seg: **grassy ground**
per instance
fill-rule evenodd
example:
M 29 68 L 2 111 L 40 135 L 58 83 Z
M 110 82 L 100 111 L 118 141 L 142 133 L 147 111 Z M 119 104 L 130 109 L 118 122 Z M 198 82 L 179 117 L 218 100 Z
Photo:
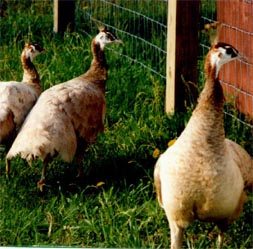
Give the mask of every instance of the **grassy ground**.
M 50 166 L 47 178 L 47 186 L 43 194 L 36 189 L 36 183 L 40 176 L 41 163 L 37 162 L 30 168 L 20 159 L 14 160 L 10 180 L 6 180 L 4 173 L 4 153 L 0 150 L 0 246 L 24 246 L 30 245 L 100 247 L 162 248 L 169 247 L 169 230 L 165 215 L 157 203 L 153 189 L 153 167 L 156 161 L 152 154 L 157 147 L 161 152 L 166 149 L 168 141 L 178 136 L 189 118 L 190 112 L 167 117 L 163 111 L 164 84 L 151 73 L 107 50 L 108 63 L 110 67 L 106 93 L 107 103 L 106 132 L 100 135 L 96 144 L 90 147 L 84 161 L 84 166 L 86 173 L 85 179 L 81 181 L 76 179 L 76 169 L 74 164 L 70 165 L 57 160 Z M 44 89 L 83 73 L 90 65 L 90 38 L 78 31 L 61 37 L 52 34 L 52 5 L 47 1 L 9 1 L 9 7 L 5 17 L 0 20 L 1 37 L 0 42 L 0 80 L 21 80 L 22 74 L 19 55 L 25 40 L 36 40 L 44 45 L 46 52 L 36 58 L 35 63 L 41 76 Z M 250 196 L 244 212 L 239 220 L 230 227 L 226 237 L 225 248 L 253 248 L 252 207 L 252 196 Z M 184 245 L 188 248 L 205 248 L 215 247 L 217 232 L 210 224 L 195 222 L 187 231 Z M 226 129 L 228 135 L 247 147 L 248 130 L 235 122 L 226 119 Z M 123 47 L 114 47 L 120 51 Z

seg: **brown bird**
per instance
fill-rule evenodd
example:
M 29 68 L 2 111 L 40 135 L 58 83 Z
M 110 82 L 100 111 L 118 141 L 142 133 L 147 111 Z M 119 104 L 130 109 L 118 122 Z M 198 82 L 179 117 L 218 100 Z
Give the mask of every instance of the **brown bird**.
M 105 85 L 107 78 L 107 65 L 104 50 L 105 46 L 109 44 L 122 42 L 113 34 L 104 28 L 95 36 L 91 43 L 93 58 L 91 65 L 87 72 L 80 76 L 63 83 L 54 86 L 43 92 L 35 105 L 27 117 L 20 131 L 8 153 L 6 159 L 6 166 L 7 174 L 10 170 L 10 160 L 17 155 L 30 162 L 39 157 L 43 162 L 42 176 L 37 186 L 42 190 L 45 180 L 46 167 L 49 161 L 58 154 L 62 160 L 67 162 L 71 162 L 75 155 L 79 168 L 79 172 L 81 172 L 81 163 L 86 149 L 89 144 L 94 143 L 99 132 L 104 131 L 104 121 L 106 105 L 105 98 Z
M 21 126 L 26 116 L 32 107 L 35 103 L 41 92 L 40 79 L 39 75 L 33 63 L 32 62 L 34 58 L 44 50 L 41 46 L 35 43 L 26 43 L 23 49 L 21 56 L 21 61 L 23 69 L 23 78 L 22 82 L 12 81 L 4 82 L 0 82 L 0 144 L 6 145 L 6 150 L 8 151 L 15 137 L 18 130 Z
M 247 178 L 252 183 L 252 176 L 248 175 L 252 169 L 252 160 L 246 151 L 239 145 L 225 138 L 223 112 L 224 97 L 222 87 L 219 81 L 218 76 L 219 69 L 222 65 L 240 57 L 239 53 L 235 48 L 228 44 L 222 43 L 218 43 L 212 46 L 205 60 L 205 70 L 206 80 L 204 88 L 199 98 L 198 103 L 186 127 L 174 144 L 170 147 L 161 155 L 156 164 L 154 172 L 154 178 L 155 186 L 159 203 L 165 211 L 169 223 L 171 236 L 171 249 L 177 249 L 181 248 L 183 239 L 183 230 L 196 219 L 203 221 L 214 221 L 220 229 L 219 239 L 217 239 L 221 248 L 224 236 L 223 234 L 231 222 L 235 220 L 241 213 L 246 197 L 244 187 L 250 186 L 250 182 L 246 182 Z M 243 166 L 241 161 L 242 159 L 247 166 Z

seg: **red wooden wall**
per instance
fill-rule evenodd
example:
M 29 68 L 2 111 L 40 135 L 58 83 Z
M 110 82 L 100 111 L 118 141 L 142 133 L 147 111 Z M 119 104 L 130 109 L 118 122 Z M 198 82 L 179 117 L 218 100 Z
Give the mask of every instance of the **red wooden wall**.
M 232 101 L 236 107 L 241 112 L 252 118 L 253 118 L 253 0 L 217 0 L 217 20 L 222 23 L 219 35 L 219 41 L 227 42 L 237 48 L 241 54 L 247 58 L 247 63 L 241 60 L 232 62 L 221 69 L 220 78 L 228 101 Z

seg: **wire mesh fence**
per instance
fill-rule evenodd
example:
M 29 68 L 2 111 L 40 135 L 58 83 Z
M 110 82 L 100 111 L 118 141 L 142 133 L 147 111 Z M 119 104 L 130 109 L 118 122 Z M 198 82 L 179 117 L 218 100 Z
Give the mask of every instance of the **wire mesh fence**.
M 79 8 L 84 9 L 84 21 L 81 23 L 86 23 L 85 30 L 88 34 L 95 33 L 97 29 L 97 26 L 104 25 L 108 27 L 117 33 L 125 43 L 124 51 L 121 51 L 121 56 L 132 62 L 136 63 L 147 70 L 157 75 L 161 80 L 165 81 L 166 77 L 166 56 L 167 12 L 167 1 L 161 1 L 157 0 L 151 1 L 127 1 L 119 0 L 115 1 L 99 0 L 80 1 Z
M 130 61 L 138 64 L 146 70 L 151 72 L 158 76 L 161 81 L 165 83 L 166 77 L 166 53 L 167 31 L 167 10 L 168 2 L 160 0 L 149 1 L 145 0 L 140 1 L 136 0 L 131 1 L 117 0 L 112 1 L 106 0 L 86 0 L 80 2 L 79 8 L 84 12 L 82 23 L 86 23 L 84 29 L 87 34 L 95 33 L 98 25 L 106 25 L 116 32 L 127 43 L 120 55 Z M 222 35 L 220 37 L 223 41 L 232 44 L 252 59 L 253 30 L 249 30 L 248 24 L 243 28 L 242 23 L 248 23 L 249 20 L 253 20 L 253 1 L 249 0 L 237 1 L 232 0 L 238 4 L 241 14 L 229 14 L 230 20 L 224 18 L 225 12 L 221 9 L 228 9 L 225 5 L 231 3 L 231 1 L 201 0 L 201 20 L 196 20 L 200 22 L 199 43 L 199 59 L 203 61 L 204 56 L 206 55 L 210 46 L 209 39 L 200 31 L 204 23 L 216 21 L 218 17 L 224 24 L 225 29 L 221 31 Z M 224 108 L 225 118 L 230 118 L 236 125 L 252 130 L 253 126 L 251 121 L 248 117 L 252 118 L 253 108 L 253 85 L 251 82 L 253 77 L 252 63 L 240 61 L 221 71 L 221 80 L 227 95 L 228 103 Z M 199 75 L 200 82 L 204 82 L 203 66 L 200 66 Z M 240 21 L 242 15 L 246 15 L 247 20 Z M 220 1 L 224 6 L 220 6 Z M 249 50 L 247 53 L 245 49 Z M 233 36 L 230 35 L 234 32 Z M 231 78 L 235 73 L 236 75 Z
M 222 1 L 216 0 L 210 1 L 202 0 L 201 18 L 201 22 L 204 23 L 218 21 L 221 23 L 218 40 L 234 45 L 247 59 L 247 62 L 241 60 L 233 62 L 228 65 L 221 70 L 220 77 L 225 92 L 227 103 L 224 110 L 226 116 L 231 118 L 240 125 L 241 124 L 245 126 L 249 129 L 253 128 L 252 124 L 253 106 L 252 97 L 253 99 L 252 78 L 251 76 L 253 72 L 252 67 L 252 51 L 251 47 L 253 34 L 249 32 L 249 20 L 243 20 L 242 16 L 247 16 L 253 18 L 253 1 Z M 207 53 L 210 44 L 202 35 L 200 41 L 200 55 L 203 56 Z M 229 12 L 225 12 L 223 8 L 229 9 Z M 203 78 L 203 71 L 200 72 Z
M 233 99 L 236 108 L 243 112 L 243 113 L 252 117 L 253 111 L 253 84 L 252 86 L 253 66 L 252 62 L 253 54 L 253 29 L 252 25 L 253 21 L 253 1 L 229 1 L 225 4 L 229 4 L 230 8 L 229 13 L 225 13 L 223 8 L 225 7 L 222 1 L 217 1 L 217 8 L 218 10 L 217 14 L 218 20 L 222 22 L 220 39 L 225 40 L 229 43 L 233 44 L 248 61 L 243 60 L 237 61 L 232 64 L 223 71 L 221 78 L 226 91 Z

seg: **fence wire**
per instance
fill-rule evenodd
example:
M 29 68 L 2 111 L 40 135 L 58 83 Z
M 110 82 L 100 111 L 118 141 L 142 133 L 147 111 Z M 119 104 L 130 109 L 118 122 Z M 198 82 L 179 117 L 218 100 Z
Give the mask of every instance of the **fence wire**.
M 135 0 L 131 1 L 117 0 L 113 1 L 101 0 L 88 0 L 84 1 L 81 1 L 81 8 L 85 10 L 84 12 L 87 25 L 85 29 L 88 34 L 96 32 L 97 26 L 104 25 L 115 31 L 124 42 L 125 44 L 124 49 L 121 53 L 121 55 L 132 63 L 136 63 L 147 70 L 157 75 L 164 82 L 166 78 L 166 46 L 167 24 L 167 1 L 156 0 L 150 1 L 137 1 Z
M 253 135 L 252 114 L 249 110 L 253 107 L 246 107 L 247 103 L 253 105 L 252 99 L 253 97 L 253 91 L 250 92 L 250 84 L 252 84 L 252 77 L 250 80 L 250 66 L 251 68 L 251 72 L 253 72 L 251 63 L 239 60 L 239 62 L 233 62 L 221 70 L 220 77 L 225 93 L 227 102 L 224 108 L 225 120 L 225 127 L 228 123 L 230 127 L 234 127 L 238 134 L 244 134 L 244 136 L 248 138 L 244 143 L 250 153 L 253 154 Z M 219 20 L 222 24 L 222 28 L 219 33 L 219 40 L 229 43 L 235 46 L 242 54 L 247 53 L 252 53 L 245 45 L 246 40 L 240 42 L 241 34 L 245 34 L 248 37 L 252 37 L 253 33 L 239 27 L 241 23 L 242 16 L 245 11 L 245 5 L 237 10 L 237 14 L 233 13 L 223 12 L 225 6 L 222 6 L 218 4 L 227 4 L 227 10 L 231 11 L 231 4 L 235 4 L 235 2 L 242 5 L 246 3 L 246 1 L 239 1 L 230 2 L 230 0 L 224 2 L 218 2 L 221 0 L 214 0 L 210 1 L 206 0 L 201 0 L 201 19 L 200 23 L 202 24 L 213 22 Z M 209 40 L 200 32 L 200 57 L 203 58 L 207 53 L 210 46 Z M 253 15 L 253 1 L 247 3 L 250 8 L 252 12 L 248 11 L 247 15 Z M 232 39 L 230 30 L 235 30 L 240 32 L 235 33 Z M 248 85 L 246 90 L 241 83 L 247 79 L 245 83 Z M 203 81 L 203 67 L 200 71 L 200 77 Z M 227 15 L 230 15 L 230 20 L 224 22 L 224 16 L 227 20 Z M 217 12 L 217 4 L 220 7 L 219 12 Z M 245 114 L 251 114 L 250 118 Z M 247 68 L 247 70 L 242 70 L 243 68 Z M 241 140 L 237 137 L 235 139 Z M 244 115 L 241 111 L 244 111 Z
M 89 34 L 95 34 L 98 25 L 105 25 L 109 27 L 118 34 L 126 44 L 124 51 L 121 51 L 121 55 L 132 63 L 137 63 L 146 70 L 156 74 L 165 84 L 166 76 L 166 53 L 167 31 L 167 15 L 168 1 L 156 0 L 151 1 L 145 0 L 140 1 L 136 0 L 129 1 L 121 0 L 116 0 L 112 1 L 106 0 L 86 0 L 80 2 L 80 8 L 84 10 L 84 18 L 87 25 L 84 29 Z M 217 20 L 217 5 L 216 0 L 201 0 L 201 13 L 200 28 L 205 23 L 209 23 Z M 224 108 L 225 118 L 230 119 L 239 126 L 243 126 L 252 130 L 253 126 L 247 118 L 229 105 Z M 200 30 L 199 35 L 199 56 L 200 62 L 204 58 L 210 48 L 210 44 L 208 39 Z M 203 66 L 200 65 L 199 76 L 199 81 L 204 82 Z M 235 85 L 237 91 L 242 91 L 241 88 Z M 238 27 L 230 26 L 235 29 Z M 247 92 L 251 97 L 253 95 Z

